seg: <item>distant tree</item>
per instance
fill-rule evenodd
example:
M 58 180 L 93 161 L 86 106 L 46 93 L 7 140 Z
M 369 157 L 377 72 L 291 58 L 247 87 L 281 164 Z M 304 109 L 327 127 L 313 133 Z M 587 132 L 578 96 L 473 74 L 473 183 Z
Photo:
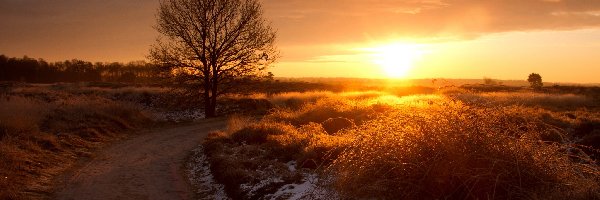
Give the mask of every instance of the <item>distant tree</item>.
M 499 85 L 497 81 L 491 78 L 485 77 L 482 79 L 484 80 L 484 84 L 487 85 Z
M 186 91 L 185 93 L 199 95 L 203 101 L 205 116 L 210 117 L 216 116 L 216 109 L 217 97 L 240 86 L 242 81 L 259 79 L 265 76 L 264 72 L 266 68 L 275 61 L 277 54 L 274 43 L 276 36 L 275 32 L 263 17 L 263 11 L 259 0 L 161 0 L 158 12 L 156 30 L 162 35 L 150 51 L 150 59 L 160 67 L 162 72 L 172 78 L 172 82 Z
M 75 59 L 62 62 L 48 62 L 42 59 L 33 59 L 26 56 L 19 58 L 10 58 L 4 55 L 0 55 L 0 81 L 20 81 L 36 83 L 69 82 L 87 82 L 110 81 L 145 83 L 157 80 L 158 74 L 155 70 L 157 68 L 152 64 L 142 61 L 131 62 L 126 65 L 121 63 L 93 63 L 86 61 Z
M 534 89 L 538 90 L 542 88 L 543 86 L 542 78 L 539 74 L 535 73 L 531 73 L 533 74 L 530 74 L 527 80 L 530 84 L 530 86 Z
M 266 78 L 267 81 L 270 82 L 274 81 L 274 77 L 275 77 L 273 73 L 272 72 L 268 72 L 265 78 Z
M 8 62 L 9 58 L 8 57 L 4 55 L 0 55 L 0 80 L 7 80 L 8 78 L 8 67 L 9 69 Z

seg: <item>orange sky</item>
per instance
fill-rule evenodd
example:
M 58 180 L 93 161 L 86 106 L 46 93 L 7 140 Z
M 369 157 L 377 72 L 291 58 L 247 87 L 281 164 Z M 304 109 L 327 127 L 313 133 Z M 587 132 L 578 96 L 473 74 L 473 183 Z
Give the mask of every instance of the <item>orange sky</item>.
M 283 57 L 271 70 L 278 76 L 294 77 L 356 77 L 379 78 L 388 77 L 389 73 L 375 58 L 379 53 L 370 50 L 391 44 L 402 46 L 417 46 L 421 54 L 411 59 L 410 67 L 402 77 L 409 78 L 429 78 L 436 77 L 459 78 L 476 78 L 489 77 L 501 79 L 524 79 L 531 72 L 541 73 L 545 81 L 562 82 L 600 83 L 600 48 L 600 1 L 596 0 L 353 0 L 262 0 L 267 17 L 278 31 L 278 45 Z M 143 0 L 0 0 L 0 53 L 10 56 L 26 55 L 53 61 L 76 58 L 94 61 L 127 61 L 144 59 L 156 36 L 152 26 L 155 20 L 154 14 L 159 1 Z M 397 60 L 407 59 L 406 52 L 386 50 L 385 55 L 398 54 Z

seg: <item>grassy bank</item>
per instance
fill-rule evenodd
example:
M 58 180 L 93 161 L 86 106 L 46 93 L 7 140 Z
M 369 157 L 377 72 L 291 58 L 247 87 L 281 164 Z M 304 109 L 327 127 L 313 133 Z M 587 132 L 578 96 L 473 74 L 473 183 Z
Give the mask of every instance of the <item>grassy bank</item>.
M 588 97 L 570 94 L 488 93 L 473 93 L 461 90 L 426 95 L 398 96 L 375 92 L 331 94 L 322 92 L 302 94 L 297 93 L 263 97 L 277 106 L 261 119 L 232 117 L 228 130 L 213 133 L 204 144 L 215 180 L 225 185 L 225 189 L 232 198 L 258 198 L 267 196 L 287 185 L 301 182 L 306 172 L 319 174 L 319 186 L 329 188 L 338 198 L 417 199 L 586 199 L 600 198 L 600 170 L 595 159 L 597 154 L 600 118 L 596 101 Z M 288 170 L 290 162 L 295 163 L 300 170 Z M 258 189 L 247 190 L 247 185 L 261 185 Z M 270 177 L 276 177 L 275 181 L 263 182 Z
M 94 95 L 69 92 L 63 89 L 51 90 L 46 88 L 30 87 L 16 88 L 0 96 L 0 189 L 0 199 L 36 199 L 45 198 L 52 190 L 52 182 L 54 177 L 73 165 L 78 158 L 90 156 L 93 149 L 116 139 L 121 138 L 150 123 L 153 117 L 139 105 L 134 103 L 109 99 Z

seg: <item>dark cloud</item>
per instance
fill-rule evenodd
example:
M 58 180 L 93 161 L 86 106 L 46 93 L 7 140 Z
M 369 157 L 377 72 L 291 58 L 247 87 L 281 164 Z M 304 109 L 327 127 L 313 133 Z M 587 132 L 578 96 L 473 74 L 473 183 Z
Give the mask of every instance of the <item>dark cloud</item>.
M 330 0 L 326 1 L 316 0 L 264 0 L 268 15 L 272 18 L 286 42 L 307 43 L 313 42 L 318 43 L 332 41 L 342 42 L 368 40 L 372 38 L 399 37 L 457 37 L 462 38 L 477 37 L 483 34 L 510 31 L 565 30 L 587 28 L 600 26 L 600 1 L 596 0 L 407 0 L 403 1 L 395 0 Z
M 414 37 L 426 40 L 438 41 L 450 38 L 475 38 L 485 34 L 510 31 L 565 30 L 587 28 L 600 26 L 600 0 L 263 0 L 267 18 L 272 20 L 279 33 L 279 42 L 280 46 L 307 45 L 325 46 L 328 44 L 357 43 L 402 37 Z M 0 0 L 0 52 L 14 56 L 27 55 L 52 59 L 64 59 L 73 57 L 105 60 L 143 58 L 149 46 L 154 40 L 156 33 L 152 28 L 155 20 L 154 14 L 159 0 Z M 309 52 L 321 52 L 330 50 L 313 49 Z M 308 57 L 289 53 L 289 57 Z

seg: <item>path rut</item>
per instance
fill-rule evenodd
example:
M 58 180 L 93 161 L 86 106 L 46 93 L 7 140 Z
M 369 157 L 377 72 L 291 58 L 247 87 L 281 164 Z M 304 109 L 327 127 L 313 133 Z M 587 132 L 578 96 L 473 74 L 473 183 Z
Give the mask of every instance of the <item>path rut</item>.
M 182 171 L 182 167 L 186 157 L 201 141 L 211 131 L 220 129 L 225 127 L 225 119 L 210 119 L 193 124 L 150 131 L 117 143 L 101 150 L 88 162 L 61 178 L 64 186 L 54 194 L 54 199 L 74 200 L 85 199 L 93 200 L 132 199 L 136 200 L 155 199 L 193 199 L 193 194 Z

